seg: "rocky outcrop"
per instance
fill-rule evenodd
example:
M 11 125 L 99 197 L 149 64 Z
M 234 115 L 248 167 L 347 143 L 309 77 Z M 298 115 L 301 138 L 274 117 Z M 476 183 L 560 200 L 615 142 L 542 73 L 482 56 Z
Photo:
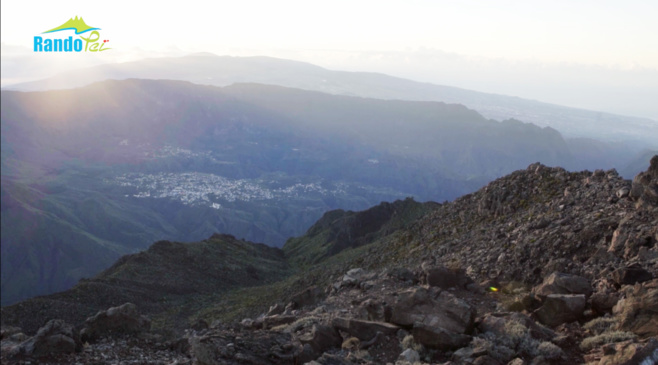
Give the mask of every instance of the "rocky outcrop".
M 632 341 L 625 341 L 618 343 L 614 343 L 606 345 L 601 349 L 602 355 L 596 354 L 590 357 L 594 359 L 600 358 L 597 365 L 633 365 L 637 364 L 644 365 L 650 365 L 658 363 L 658 340 L 655 338 L 646 343 L 639 343 Z
M 323 354 L 324 352 L 334 348 L 340 347 L 343 341 L 343 340 L 337 330 L 331 327 L 322 325 L 314 325 L 309 333 L 298 337 L 303 346 L 310 346 L 310 347 L 316 355 L 316 358 Z
M 471 336 L 456 332 L 450 331 L 440 326 L 436 326 L 428 325 L 422 322 L 418 322 L 413 325 L 412 333 L 414 340 L 418 343 L 429 348 L 435 349 L 446 350 L 456 349 L 466 345 L 471 341 Z
M 539 297 L 544 298 L 549 295 L 554 294 L 582 294 L 588 297 L 592 294 L 592 288 L 588 280 L 584 277 L 562 273 L 555 272 L 545 278 L 542 284 L 534 288 L 533 289 L 533 293 Z
M 441 327 L 450 332 L 463 334 L 471 331 L 473 325 L 475 312 L 469 304 L 446 291 L 442 291 L 437 289 L 426 289 L 421 287 L 400 294 L 399 298 L 393 307 L 392 312 L 391 322 L 400 326 L 411 327 L 421 324 L 433 327 Z
M 638 207 L 653 207 L 658 206 L 658 156 L 653 156 L 650 162 L 650 167 L 646 172 L 642 172 L 635 177 L 633 181 L 629 196 L 637 201 Z
M 81 343 L 79 335 L 72 325 L 68 324 L 61 320 L 50 320 L 47 324 L 40 328 L 36 335 L 26 340 L 19 345 L 13 348 L 10 355 L 12 357 L 28 356 L 38 358 L 53 355 L 71 353 L 81 349 Z
M 583 317 L 584 311 L 586 307 L 586 300 L 585 295 L 580 294 L 576 295 L 566 294 L 551 294 L 546 297 L 542 303 L 542 305 L 535 313 L 540 321 L 544 324 L 553 327 L 561 324 L 575 321 Z
M 95 316 L 88 318 L 85 322 L 85 327 L 81 332 L 82 338 L 86 340 L 94 340 L 101 336 L 120 334 L 133 334 L 148 331 L 151 325 L 151 321 L 146 317 L 139 314 L 137 306 L 131 303 L 126 303 L 120 306 L 109 308 L 108 310 L 98 312 Z
M 423 345 L 431 348 L 450 349 L 469 342 L 470 338 L 467 334 L 472 330 L 475 312 L 471 306 L 448 292 L 435 288 L 428 289 L 422 288 L 417 288 L 400 294 L 397 302 L 393 305 L 391 319 L 392 323 L 412 329 L 414 340 Z
M 236 329 L 219 329 L 212 332 L 199 334 L 189 337 L 190 348 L 189 353 L 198 365 L 218 365 L 239 363 L 246 364 L 293 364 L 302 351 L 300 344 L 294 344 L 291 334 L 269 331 L 257 330 L 246 332 L 242 332 Z
M 632 332 L 642 337 L 658 336 L 658 279 L 651 280 L 653 281 L 626 287 L 622 291 L 626 296 L 619 300 L 613 309 L 613 313 L 620 319 L 619 329 Z

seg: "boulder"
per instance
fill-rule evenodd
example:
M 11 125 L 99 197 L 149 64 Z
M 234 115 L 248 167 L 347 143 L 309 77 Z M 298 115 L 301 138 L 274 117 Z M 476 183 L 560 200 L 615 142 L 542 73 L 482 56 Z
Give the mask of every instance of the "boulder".
M 592 294 L 592 288 L 589 281 L 585 277 L 563 273 L 555 272 L 544 279 L 543 283 L 533 289 L 533 293 L 542 299 L 551 294 L 582 294 L 588 297 Z
M 459 348 L 467 345 L 471 340 L 471 336 L 450 331 L 438 326 L 430 326 L 420 322 L 418 322 L 413 325 L 412 333 L 414 341 L 429 348 L 444 350 L 449 350 Z
M 586 303 L 585 295 L 581 294 L 549 294 L 543 301 L 542 306 L 538 310 L 534 312 L 537 316 L 540 322 L 546 325 L 553 327 L 561 324 L 575 321 L 581 318 L 585 309 Z
M 86 340 L 92 340 L 104 335 L 110 335 L 116 333 L 138 333 L 150 330 L 151 322 L 148 318 L 139 314 L 136 305 L 130 303 L 126 303 L 120 306 L 110 308 L 105 311 L 99 311 L 95 316 L 87 318 L 85 322 L 85 327 L 81 332 L 81 336 Z
M 630 188 L 626 186 L 617 190 L 616 194 L 617 198 L 621 199 L 622 198 L 628 197 L 630 192 Z
M 359 312 L 362 318 L 366 319 L 370 321 L 386 321 L 386 308 L 380 301 L 373 299 L 368 299 L 361 303 L 359 307 Z
M 77 332 L 72 325 L 58 319 L 48 321 L 42 328 L 41 326 L 36 335 L 26 340 L 17 348 L 18 353 L 36 357 L 40 357 L 62 353 L 72 353 L 81 348 L 81 342 Z
M 314 325 L 310 333 L 305 334 L 299 337 L 299 341 L 304 345 L 309 345 L 313 350 L 319 356 L 326 351 L 332 348 L 340 348 L 343 341 L 337 330 L 331 327 L 322 325 Z
M 464 301 L 447 292 L 436 289 L 414 288 L 416 289 L 401 293 L 398 298 L 392 309 L 392 314 L 390 322 L 405 327 L 412 327 L 419 323 L 431 327 L 440 327 L 450 332 L 461 334 L 470 332 L 473 326 L 475 312 L 473 308 Z
M 341 282 L 337 286 L 333 286 L 336 290 L 343 286 L 356 286 L 361 288 L 365 290 L 371 289 L 374 285 L 374 279 L 376 279 L 378 275 L 373 272 L 368 272 L 360 268 L 356 268 L 348 271 L 343 277 Z
M 475 310 L 464 301 L 447 292 L 434 287 L 429 289 L 417 288 L 400 294 L 392 310 L 391 322 L 406 327 L 412 327 L 411 331 L 415 341 L 430 348 L 443 349 L 453 349 L 461 347 L 470 342 L 471 337 L 467 335 L 473 329 Z
M 358 285 L 359 283 L 367 273 L 366 272 L 366 271 L 360 268 L 356 268 L 354 269 L 350 269 L 343 277 L 342 281 L 344 284 L 351 285 Z
M 600 293 L 595 293 L 590 297 L 590 301 L 592 309 L 599 313 L 603 313 L 610 312 L 615 305 L 618 301 L 620 297 L 619 293 L 612 293 L 598 292 Z
M 339 330 L 346 332 L 362 341 L 366 341 L 370 340 L 376 336 L 378 331 L 386 335 L 395 335 L 400 328 L 394 324 L 382 322 L 377 322 L 337 317 L 332 320 L 332 326 Z

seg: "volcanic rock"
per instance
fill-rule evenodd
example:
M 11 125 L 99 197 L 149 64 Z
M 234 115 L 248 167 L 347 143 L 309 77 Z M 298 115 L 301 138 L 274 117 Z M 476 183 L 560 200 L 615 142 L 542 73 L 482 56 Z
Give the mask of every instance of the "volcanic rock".
M 572 294 L 551 294 L 546 297 L 542 303 L 542 306 L 535 313 L 540 321 L 544 324 L 553 327 L 563 323 L 575 321 L 582 317 L 586 306 L 586 300 L 585 295 L 581 294 L 574 295 Z
M 19 354 L 24 354 L 29 356 L 40 357 L 60 353 L 71 353 L 81 348 L 81 342 L 77 332 L 72 325 L 65 323 L 63 320 L 51 320 L 44 326 L 40 328 L 36 335 L 28 339 L 17 348 Z
M 555 272 L 544 279 L 543 283 L 533 289 L 534 293 L 542 299 L 551 294 L 582 294 L 588 297 L 592 294 L 592 288 L 589 282 L 586 278 L 580 276 L 556 272 Z
M 632 332 L 642 337 L 654 336 L 658 336 L 658 289 L 656 286 L 658 279 L 653 280 L 642 284 L 637 284 L 633 287 L 627 287 L 625 291 L 626 297 L 619 300 L 613 309 L 613 313 L 620 319 L 619 329 Z
M 612 279 L 618 286 L 625 285 L 632 285 L 636 283 L 640 283 L 653 279 L 652 274 L 637 264 L 633 264 L 631 265 L 622 267 L 616 270 L 612 274 Z
M 112 307 L 105 311 L 98 312 L 95 316 L 88 318 L 85 322 L 85 327 L 81 332 L 82 338 L 90 340 L 98 338 L 100 336 L 121 333 L 138 333 L 150 330 L 151 322 L 147 317 L 138 314 L 137 306 L 131 303 L 126 303 L 118 307 Z
M 473 326 L 475 312 L 469 304 L 446 291 L 442 291 L 435 289 L 416 288 L 412 290 L 401 293 L 397 301 L 392 308 L 392 313 L 391 322 L 406 327 L 414 327 L 421 324 L 431 328 L 436 327 L 440 327 L 449 332 L 459 334 L 463 334 L 469 332 Z
M 450 331 L 440 326 L 430 326 L 420 322 L 416 322 L 413 327 L 412 334 L 415 341 L 429 348 L 433 348 L 445 350 L 455 349 L 466 345 L 471 341 L 471 337 L 467 335 Z
M 300 336 L 299 340 L 304 345 L 309 345 L 317 355 L 316 357 L 320 356 L 324 352 L 332 348 L 340 347 L 343 341 L 339 333 L 332 327 L 321 325 L 314 325 L 310 333 Z

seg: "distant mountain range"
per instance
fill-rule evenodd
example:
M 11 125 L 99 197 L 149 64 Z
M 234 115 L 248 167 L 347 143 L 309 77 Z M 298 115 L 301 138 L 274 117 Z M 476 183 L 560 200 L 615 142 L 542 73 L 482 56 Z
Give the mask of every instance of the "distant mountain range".
M 199 84 L 219 86 L 248 82 L 277 85 L 336 94 L 386 99 L 433 101 L 462 104 L 477 111 L 487 118 L 499 120 L 514 119 L 532 123 L 542 127 L 549 126 L 559 131 L 567 138 L 588 138 L 609 142 L 622 142 L 629 143 L 635 154 L 644 148 L 658 148 L 658 121 L 566 107 L 515 97 L 477 92 L 459 88 L 412 81 L 376 73 L 332 71 L 307 63 L 267 57 L 231 57 L 202 53 L 183 57 L 146 59 L 139 61 L 98 66 L 69 72 L 44 80 L 13 85 L 4 89 L 36 91 L 74 88 L 109 79 L 125 79 L 132 78 L 184 80 Z

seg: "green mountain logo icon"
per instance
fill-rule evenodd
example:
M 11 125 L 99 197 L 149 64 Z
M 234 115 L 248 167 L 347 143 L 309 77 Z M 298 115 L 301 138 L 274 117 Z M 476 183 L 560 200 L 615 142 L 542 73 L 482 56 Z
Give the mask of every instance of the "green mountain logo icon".
M 76 34 L 81 34 L 90 31 L 96 30 L 100 30 L 100 28 L 91 27 L 87 25 L 81 17 L 79 19 L 76 15 L 75 19 L 71 18 L 66 22 L 58 27 L 44 32 L 42 33 L 49 33 L 66 30 L 74 30 Z

